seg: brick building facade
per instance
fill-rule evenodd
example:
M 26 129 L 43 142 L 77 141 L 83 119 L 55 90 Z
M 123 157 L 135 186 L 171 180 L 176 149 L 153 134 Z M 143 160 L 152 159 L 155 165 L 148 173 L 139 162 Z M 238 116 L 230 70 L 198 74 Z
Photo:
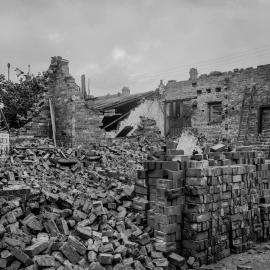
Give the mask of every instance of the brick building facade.
M 113 96 L 104 99 L 86 100 L 75 82 L 74 78 L 69 74 L 68 61 L 58 57 L 52 57 L 51 64 L 48 70 L 49 76 L 48 91 L 45 95 L 44 101 L 38 117 L 35 118 L 21 130 L 21 134 L 43 137 L 52 137 L 52 126 L 49 99 L 52 104 L 51 108 L 54 112 L 56 129 L 56 140 L 58 145 L 73 146 L 85 146 L 102 140 L 105 136 L 105 131 L 101 127 L 104 121 L 104 112 L 98 105 L 104 103 L 110 109 L 113 105 L 121 106 L 125 109 L 121 114 L 126 114 L 128 118 L 123 118 L 116 115 L 122 121 L 128 122 L 135 121 L 133 116 L 149 110 L 153 111 L 154 105 L 155 119 L 162 135 L 179 135 L 187 127 L 194 127 L 210 141 L 220 141 L 227 139 L 233 142 L 254 143 L 258 141 L 258 135 L 267 133 L 270 125 L 270 65 L 257 66 L 257 68 L 237 69 L 227 72 L 212 72 L 208 75 L 204 74 L 198 76 L 198 71 L 192 67 L 190 71 L 190 78 L 185 81 L 170 81 L 165 85 L 161 83 L 158 90 L 141 94 Z M 134 112 L 129 115 L 125 112 L 133 108 Z M 148 105 L 150 110 L 145 109 Z M 124 127 L 121 124 L 117 126 Z
M 166 86 L 165 101 L 165 134 L 178 134 L 185 126 L 191 126 L 195 128 L 210 140 L 228 138 L 233 141 L 254 141 L 260 133 L 270 125 L 267 121 L 270 104 L 268 101 L 270 81 L 270 65 L 263 65 L 256 68 L 250 68 L 225 72 L 213 72 L 208 75 L 204 74 L 197 77 L 197 70 L 191 69 L 189 80 L 183 81 L 168 81 Z

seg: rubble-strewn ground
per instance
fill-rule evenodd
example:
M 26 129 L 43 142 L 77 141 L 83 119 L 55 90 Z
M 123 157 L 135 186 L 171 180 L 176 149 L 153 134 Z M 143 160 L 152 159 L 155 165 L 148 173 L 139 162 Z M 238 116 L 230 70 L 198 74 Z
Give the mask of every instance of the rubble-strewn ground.
M 222 260 L 215 264 L 208 265 L 203 269 L 208 270 L 238 270 L 236 266 L 248 266 L 253 267 L 249 269 L 258 270 L 269 270 L 270 268 L 270 244 L 268 243 L 264 243 L 257 245 L 252 249 L 247 252 L 239 254 L 233 254 L 230 256 Z M 244 268 L 243 269 L 247 270 L 250 268 Z
M 12 150 L 9 158 L 2 165 L 0 173 L 0 182 L 3 194 L 14 197 L 10 202 L 0 197 L 0 211 L 1 215 L 0 224 L 0 269 L 14 270 L 19 269 L 57 269 L 61 270 L 76 269 L 142 269 L 146 268 L 159 270 L 159 266 L 167 266 L 168 262 L 161 252 L 155 250 L 152 229 L 146 226 L 142 217 L 132 209 L 132 201 L 134 193 L 133 178 L 136 171 L 151 149 L 146 141 L 135 139 L 117 142 L 109 146 L 101 147 L 95 150 L 69 149 L 54 149 L 44 141 L 35 145 L 22 145 Z M 28 194 L 26 203 L 16 197 L 23 197 Z

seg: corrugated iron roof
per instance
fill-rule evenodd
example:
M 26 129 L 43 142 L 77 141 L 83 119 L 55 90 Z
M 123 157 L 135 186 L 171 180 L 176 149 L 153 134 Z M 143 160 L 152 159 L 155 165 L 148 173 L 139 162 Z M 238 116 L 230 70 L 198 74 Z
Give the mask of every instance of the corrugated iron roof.
M 150 91 L 148 92 L 135 94 L 126 96 L 124 95 L 117 95 L 109 96 L 97 97 L 94 102 L 94 107 L 95 109 L 104 111 L 107 110 L 114 109 L 122 105 L 124 105 L 130 103 L 139 101 L 152 95 L 156 92 L 154 91 Z

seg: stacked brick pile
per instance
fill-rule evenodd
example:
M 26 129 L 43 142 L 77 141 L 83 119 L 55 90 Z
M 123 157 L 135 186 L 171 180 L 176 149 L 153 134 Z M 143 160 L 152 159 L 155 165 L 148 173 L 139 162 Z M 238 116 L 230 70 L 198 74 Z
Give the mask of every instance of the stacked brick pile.
M 184 203 L 183 187 L 185 162 L 175 161 L 170 160 L 172 156 L 183 154 L 183 150 L 166 150 L 165 150 L 155 154 L 159 157 L 159 160 L 144 162 L 144 170 L 139 170 L 137 179 L 135 183 L 135 190 L 136 196 L 133 200 L 133 206 L 147 222 L 148 225 L 154 229 L 155 245 L 156 250 L 168 254 L 171 252 L 181 249 L 181 232 L 182 214 Z M 174 253 L 173 253 L 168 256 L 169 261 L 175 266 L 179 267 L 184 265 L 184 258 Z
M 261 153 L 255 152 L 233 152 L 231 153 L 209 153 L 209 160 L 197 161 L 193 161 L 189 162 L 189 167 L 186 172 L 186 186 L 185 184 L 186 200 L 183 227 L 183 254 L 186 256 L 193 256 L 201 264 L 217 261 L 227 256 L 231 253 L 238 253 L 243 252 L 250 248 L 256 242 L 266 240 L 269 236 L 269 205 L 265 204 L 261 205 L 260 202 L 268 199 L 269 197 L 264 198 L 263 195 L 269 195 L 269 180 L 266 178 L 269 174 L 269 165 L 264 163 Z
M 254 243 L 268 240 L 270 231 L 270 191 L 269 186 L 270 164 L 266 164 L 262 152 L 234 152 L 210 153 L 207 161 L 200 155 L 195 155 L 195 160 L 191 160 L 175 150 L 168 150 L 160 153 L 159 160 L 144 162 L 144 170 L 138 171 L 138 177 L 135 188 L 136 196 L 141 197 L 134 200 L 134 205 L 139 202 L 143 205 L 140 209 L 149 226 L 153 228 L 155 232 L 156 249 L 165 252 L 174 250 L 188 258 L 188 265 L 195 268 L 203 264 L 207 264 L 217 261 L 234 253 L 244 252 L 252 247 Z
M 208 161 L 193 161 L 189 162 L 189 167 L 186 172 L 186 200 L 184 217 L 183 244 L 183 254 L 186 256 L 191 256 L 197 259 L 200 264 L 203 264 L 217 260 L 227 256 L 230 254 L 229 245 L 229 221 L 228 217 L 229 213 L 229 205 L 228 201 L 230 197 L 227 186 L 222 183 L 222 171 L 220 167 L 208 167 Z

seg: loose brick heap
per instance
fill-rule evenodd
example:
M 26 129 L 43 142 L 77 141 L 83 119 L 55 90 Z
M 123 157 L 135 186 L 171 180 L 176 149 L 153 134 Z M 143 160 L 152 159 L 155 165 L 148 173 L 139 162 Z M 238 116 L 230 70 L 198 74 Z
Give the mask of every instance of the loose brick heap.
M 143 152 L 141 140 L 123 140 L 121 144 L 113 143 L 95 150 L 73 149 L 56 149 L 47 145 L 23 145 L 12 150 L 8 159 L 3 163 L 0 172 L 1 193 L 9 188 L 13 191 L 7 196 L 0 196 L 0 256 L 0 268 L 9 270 L 22 269 L 30 270 L 39 269 L 56 269 L 60 270 L 71 269 L 97 269 L 102 270 L 151 269 L 155 270 L 168 269 L 168 260 L 161 251 L 155 248 L 154 232 L 132 207 L 132 199 L 134 195 L 134 187 L 131 183 L 131 172 L 135 167 L 142 168 L 140 164 L 150 150 L 145 142 Z M 169 260 L 175 265 L 184 264 L 183 258 L 177 254 L 171 253 Z M 27 186 L 27 194 L 23 194 L 22 186 L 14 193 L 15 184 Z

